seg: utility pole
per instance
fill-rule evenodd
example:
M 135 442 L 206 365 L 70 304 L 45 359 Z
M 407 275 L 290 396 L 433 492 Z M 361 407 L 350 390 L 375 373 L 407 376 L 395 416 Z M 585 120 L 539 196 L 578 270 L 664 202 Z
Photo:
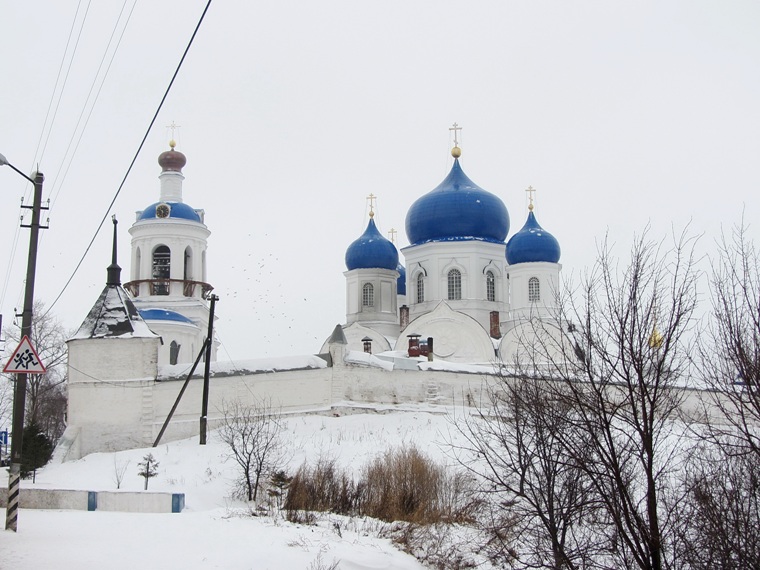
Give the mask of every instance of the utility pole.
M 209 297 L 210 301 L 210 310 L 208 328 L 208 333 L 206 343 L 205 365 L 202 404 L 202 411 L 200 419 L 200 445 L 205 445 L 207 438 L 207 418 L 208 408 L 209 388 L 210 368 L 211 352 L 213 341 L 213 328 L 215 307 L 215 303 L 220 298 L 212 293 Z
M 20 478 L 26 397 L 27 377 L 26 373 L 18 373 L 16 379 L 14 390 L 11 455 L 11 463 L 9 473 L 8 498 L 6 514 L 6 530 L 17 531 L 20 487 Z M 27 336 L 32 339 L 32 326 L 38 240 L 40 225 L 40 213 L 42 209 L 48 209 L 42 207 L 42 188 L 45 176 L 40 172 L 34 173 L 34 179 L 30 178 L 7 161 L 4 156 L 0 154 L 0 166 L 6 165 L 34 184 L 33 206 L 21 206 L 32 210 L 32 219 L 31 224 L 21 226 L 31 228 L 27 267 L 24 304 L 22 315 L 21 337 Z

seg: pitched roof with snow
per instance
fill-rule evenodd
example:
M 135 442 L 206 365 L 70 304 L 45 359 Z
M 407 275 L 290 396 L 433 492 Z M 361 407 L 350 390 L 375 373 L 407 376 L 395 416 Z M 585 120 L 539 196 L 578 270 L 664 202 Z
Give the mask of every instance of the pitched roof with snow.
M 159 336 L 152 331 L 142 318 L 125 290 L 119 285 L 107 285 L 90 311 L 87 317 L 74 335 L 70 340 L 97 338 L 155 338 Z

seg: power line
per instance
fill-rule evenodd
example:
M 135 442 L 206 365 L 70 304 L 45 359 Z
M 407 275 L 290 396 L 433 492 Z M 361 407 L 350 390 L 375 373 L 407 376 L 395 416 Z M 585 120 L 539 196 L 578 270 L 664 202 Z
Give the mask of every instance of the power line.
M 112 209 L 146 141 L 181 68 L 210 6 L 212 0 L 208 0 L 178 65 L 174 73 L 147 129 L 121 182 L 99 224 L 94 234 L 71 275 L 64 285 L 62 289 L 48 308 L 45 314 L 48 314 L 60 299 L 74 278 L 91 248 L 101 229 Z

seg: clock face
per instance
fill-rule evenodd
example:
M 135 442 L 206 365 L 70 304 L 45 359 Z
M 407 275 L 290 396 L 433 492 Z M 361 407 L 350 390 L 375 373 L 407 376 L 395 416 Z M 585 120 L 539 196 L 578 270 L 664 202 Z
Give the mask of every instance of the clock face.
M 170 211 L 170 209 L 169 205 L 164 203 L 165 204 L 159 204 L 156 208 L 156 216 L 159 218 L 165 218 L 169 217 Z

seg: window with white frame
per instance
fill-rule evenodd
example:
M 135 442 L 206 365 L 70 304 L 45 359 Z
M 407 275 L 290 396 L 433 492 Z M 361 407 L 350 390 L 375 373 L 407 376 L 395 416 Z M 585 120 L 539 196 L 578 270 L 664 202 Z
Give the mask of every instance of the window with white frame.
M 492 271 L 486 271 L 486 291 L 487 301 L 495 301 L 495 279 L 494 275 Z
M 374 307 L 374 286 L 370 283 L 364 283 L 362 290 L 362 305 L 365 307 Z
M 536 277 L 530 277 L 528 284 L 528 298 L 529 302 L 535 302 L 540 301 L 540 280 Z
M 416 280 L 416 303 L 423 303 L 425 299 L 424 282 L 424 278 L 423 273 L 418 273 Z
M 457 269 L 451 269 L 448 273 L 448 300 L 461 300 L 462 296 L 461 283 L 461 272 Z

